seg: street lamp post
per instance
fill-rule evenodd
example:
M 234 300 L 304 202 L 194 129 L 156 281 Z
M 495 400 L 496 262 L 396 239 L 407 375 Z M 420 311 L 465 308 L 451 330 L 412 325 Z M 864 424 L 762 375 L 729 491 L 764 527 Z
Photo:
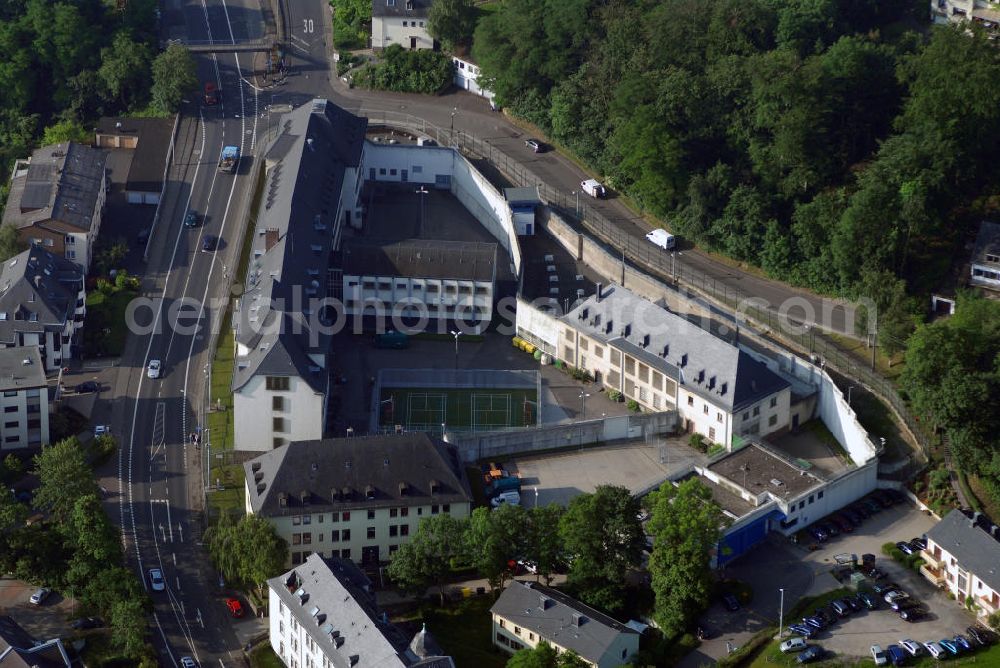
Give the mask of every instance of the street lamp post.
M 458 366 L 458 342 L 461 332 L 451 330 L 450 333 L 454 338 L 455 348 L 454 346 L 455 358 L 455 369 L 457 372 Z
M 575 209 L 576 217 L 579 218 L 580 216 L 579 191 L 572 191 L 572 193 L 575 197 Z
M 678 251 L 671 251 L 671 274 L 676 283 L 677 278 L 676 267 L 676 255 L 683 255 L 683 253 Z
M 779 611 L 779 631 L 778 636 L 780 640 L 782 635 L 783 625 L 783 609 L 784 589 L 779 587 L 780 596 Z
M 430 193 L 423 185 L 414 192 L 420 196 L 420 207 L 419 226 L 419 230 L 422 231 L 423 220 L 424 216 L 424 208 L 425 196 Z
M 582 402 L 582 416 L 585 420 L 586 416 L 586 398 L 590 396 L 590 394 L 585 392 L 586 391 L 581 390 L 579 397 L 581 398 Z
M 454 140 L 454 123 L 455 117 L 457 113 L 457 106 L 452 109 L 451 115 L 450 138 L 450 143 L 453 147 L 455 143 Z
M 848 399 L 847 399 L 849 407 L 851 406 L 852 400 L 852 391 L 854 388 L 854 386 L 849 386 L 848 391 Z

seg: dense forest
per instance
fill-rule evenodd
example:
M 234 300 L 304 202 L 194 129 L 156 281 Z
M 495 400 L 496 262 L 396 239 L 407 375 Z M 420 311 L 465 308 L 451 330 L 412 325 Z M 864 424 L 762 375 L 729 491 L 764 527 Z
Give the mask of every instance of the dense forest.
M 86 128 L 83 124 L 102 115 L 144 109 L 149 101 L 151 84 L 150 67 L 157 50 L 156 27 L 156 0 L 128 0 L 120 12 L 116 0 L 74 0 L 70 2 L 55 2 L 51 0 L 0 0 L 0 136 L 0 177 L 5 185 L 11 160 L 28 154 L 37 143 L 79 139 Z
M 477 23 L 472 53 L 500 102 L 511 112 L 532 122 L 603 174 L 611 186 L 627 194 L 646 211 L 665 220 L 673 231 L 704 247 L 762 268 L 770 276 L 829 294 L 873 297 L 880 308 L 880 333 L 901 348 L 925 302 L 914 299 L 940 284 L 983 216 L 1000 209 L 1000 62 L 997 45 L 980 32 L 929 26 L 925 0 L 581 0 L 507 0 Z

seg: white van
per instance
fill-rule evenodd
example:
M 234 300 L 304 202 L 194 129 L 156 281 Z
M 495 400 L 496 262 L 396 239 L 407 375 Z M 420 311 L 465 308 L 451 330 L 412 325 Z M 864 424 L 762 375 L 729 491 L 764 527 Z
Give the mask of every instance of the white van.
M 666 250 L 671 250 L 675 248 L 675 237 L 662 228 L 658 228 L 645 235 L 647 240 Z
M 589 179 L 581 182 L 581 187 L 582 191 L 595 198 L 603 198 L 606 194 L 604 186 L 596 180 L 592 179 Z
M 504 504 L 515 505 L 520 505 L 520 495 L 518 491 L 509 490 L 511 491 L 506 491 L 499 494 L 490 501 L 492 507 L 497 508 Z

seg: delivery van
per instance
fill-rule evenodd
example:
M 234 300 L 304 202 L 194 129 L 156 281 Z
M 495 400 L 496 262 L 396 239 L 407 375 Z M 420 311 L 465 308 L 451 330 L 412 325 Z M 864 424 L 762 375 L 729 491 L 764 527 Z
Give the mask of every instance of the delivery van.
M 673 250 L 675 247 L 676 240 L 674 236 L 662 228 L 658 228 L 645 235 L 648 240 L 658 246 L 665 250 Z

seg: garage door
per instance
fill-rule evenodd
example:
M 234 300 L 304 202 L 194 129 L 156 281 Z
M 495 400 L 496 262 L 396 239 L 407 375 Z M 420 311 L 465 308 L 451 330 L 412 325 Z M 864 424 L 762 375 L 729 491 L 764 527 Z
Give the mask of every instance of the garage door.
M 148 204 L 155 205 L 159 203 L 160 193 L 143 193 L 143 203 Z
M 130 204 L 143 204 L 143 197 L 141 193 L 130 191 L 126 193 L 127 201 Z

